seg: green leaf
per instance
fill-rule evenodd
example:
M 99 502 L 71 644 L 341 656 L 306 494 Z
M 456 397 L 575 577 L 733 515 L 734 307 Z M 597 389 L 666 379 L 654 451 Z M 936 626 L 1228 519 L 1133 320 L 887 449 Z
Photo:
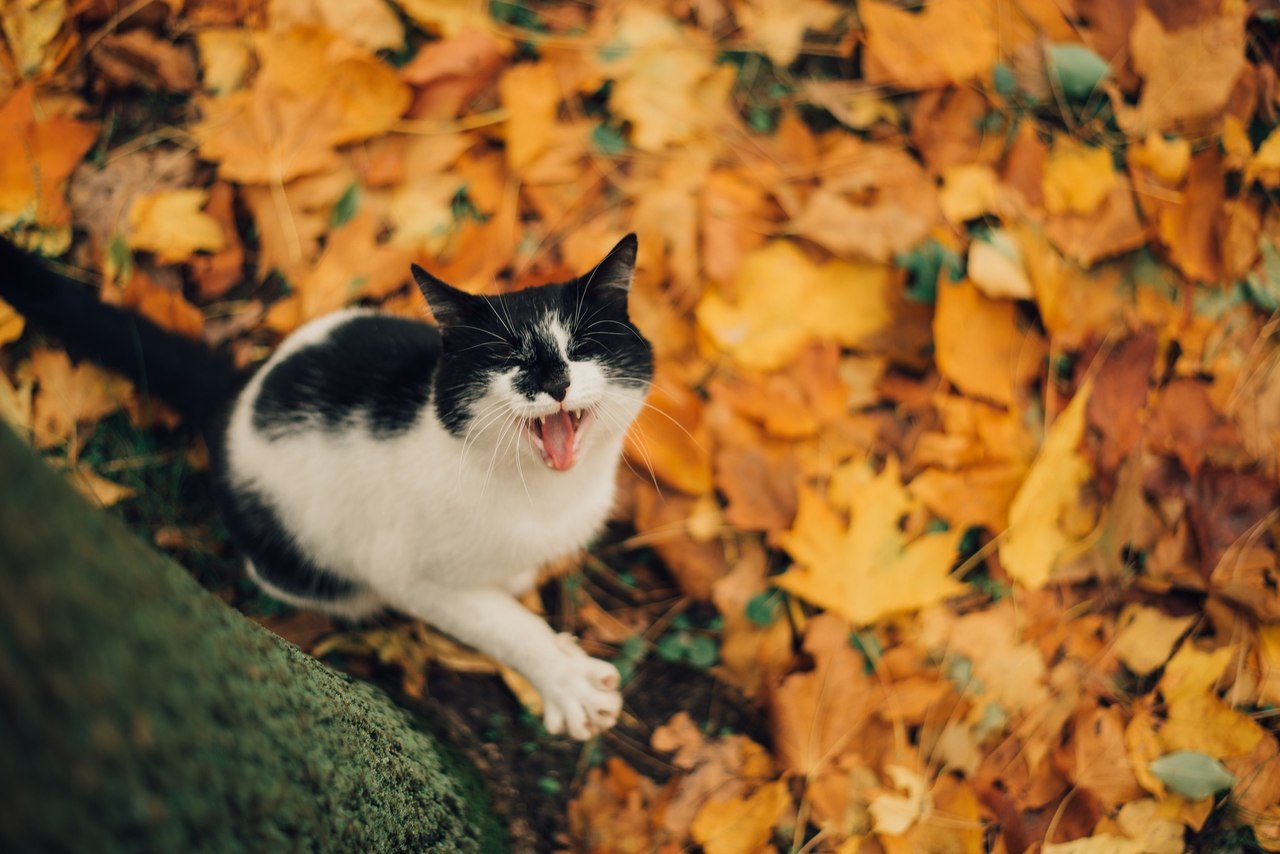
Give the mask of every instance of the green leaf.
M 781 602 L 780 591 L 774 589 L 759 594 L 748 601 L 745 610 L 746 617 L 755 625 L 761 628 L 769 627 L 777 618 Z
M 960 281 L 964 274 L 964 260 L 950 249 L 944 247 L 936 240 L 930 239 L 908 252 L 900 253 L 894 257 L 894 264 L 910 271 L 911 277 L 906 290 L 906 296 L 914 301 L 927 304 L 935 303 L 939 275 L 944 269 L 952 282 Z
M 669 662 L 676 662 L 684 658 L 689 646 L 689 638 L 687 634 L 682 632 L 674 632 L 666 635 L 659 640 L 656 646 L 657 653 L 662 660 Z
M 330 225 L 335 228 L 344 225 L 355 215 L 359 208 L 360 202 L 360 187 L 354 182 L 349 185 L 335 204 L 330 215 Z
M 1280 309 L 1280 250 L 1272 240 L 1264 238 L 1260 244 L 1262 263 L 1245 279 L 1245 286 L 1250 299 L 1263 310 L 1273 312 Z
M 1196 751 L 1178 751 L 1159 757 L 1150 763 L 1150 771 L 1175 793 L 1194 800 L 1210 796 L 1219 791 L 1230 788 L 1235 783 L 1235 776 L 1218 760 L 1206 754 Z
M 1016 90 L 1016 81 L 1012 69 L 1004 63 L 997 63 L 992 70 L 993 85 L 997 93 L 1003 97 L 1007 98 L 1013 95 Z
M 1089 97 L 1103 78 L 1109 74 L 1109 64 L 1096 53 L 1080 44 L 1058 44 L 1047 47 L 1047 69 L 1051 79 L 1069 99 L 1083 100 Z
M 616 156 L 625 153 L 628 148 L 628 143 L 620 128 L 602 122 L 591 131 L 590 138 L 592 145 L 602 154 L 608 156 Z
M 696 667 L 705 669 L 714 665 L 719 659 L 718 649 L 715 642 L 711 637 L 704 635 L 695 635 L 689 638 L 686 650 L 689 663 Z
M 111 265 L 115 270 L 118 281 L 127 281 L 132 278 L 133 262 L 133 256 L 123 235 L 118 232 L 112 235 L 108 243 L 107 251 Z

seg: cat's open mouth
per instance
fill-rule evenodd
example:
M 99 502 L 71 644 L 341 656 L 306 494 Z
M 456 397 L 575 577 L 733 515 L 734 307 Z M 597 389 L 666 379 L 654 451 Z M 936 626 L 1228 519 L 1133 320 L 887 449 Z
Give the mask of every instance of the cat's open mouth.
M 546 465 L 555 471 L 566 471 L 575 465 L 583 434 L 591 424 L 592 416 L 588 410 L 570 410 L 564 409 L 548 415 L 524 420 L 523 426 L 533 445 Z

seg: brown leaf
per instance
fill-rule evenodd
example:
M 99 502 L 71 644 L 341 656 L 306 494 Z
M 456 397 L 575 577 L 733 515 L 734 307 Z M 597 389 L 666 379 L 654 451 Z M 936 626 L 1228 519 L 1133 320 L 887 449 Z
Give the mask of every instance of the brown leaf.
M 166 92 L 190 92 L 196 88 L 197 78 L 195 63 L 188 46 L 160 39 L 149 29 L 140 28 L 108 36 L 100 41 L 88 55 L 98 74 L 94 80 L 94 85 L 117 89 L 135 86 Z

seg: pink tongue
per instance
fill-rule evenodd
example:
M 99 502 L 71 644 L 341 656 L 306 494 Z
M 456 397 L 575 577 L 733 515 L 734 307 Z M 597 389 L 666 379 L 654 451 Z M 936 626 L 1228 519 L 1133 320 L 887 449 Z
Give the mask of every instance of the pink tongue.
M 574 447 L 575 429 L 574 424 L 568 412 L 563 410 L 547 417 L 543 423 L 541 436 L 545 450 L 554 469 L 560 471 L 568 470 L 574 463 Z

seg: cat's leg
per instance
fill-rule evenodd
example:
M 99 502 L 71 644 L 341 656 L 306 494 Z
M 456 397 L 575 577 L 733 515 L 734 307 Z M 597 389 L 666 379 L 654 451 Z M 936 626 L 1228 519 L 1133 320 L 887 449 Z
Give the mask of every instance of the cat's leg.
M 582 741 L 615 725 L 622 707 L 619 673 L 612 664 L 589 657 L 569 634 L 556 634 L 545 621 L 526 609 L 505 590 L 487 587 L 454 587 L 416 579 L 407 590 L 382 590 L 384 598 L 399 608 L 495 658 L 525 676 L 541 694 L 544 705 L 544 722 L 549 733 L 565 732 Z

